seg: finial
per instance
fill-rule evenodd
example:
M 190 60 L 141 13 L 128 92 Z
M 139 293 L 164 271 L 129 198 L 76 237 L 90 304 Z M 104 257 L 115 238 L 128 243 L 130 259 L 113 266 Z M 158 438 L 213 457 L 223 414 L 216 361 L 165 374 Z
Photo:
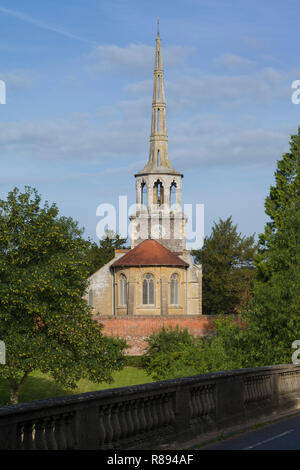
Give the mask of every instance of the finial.
M 159 25 L 159 17 L 157 17 L 157 36 L 160 36 Z

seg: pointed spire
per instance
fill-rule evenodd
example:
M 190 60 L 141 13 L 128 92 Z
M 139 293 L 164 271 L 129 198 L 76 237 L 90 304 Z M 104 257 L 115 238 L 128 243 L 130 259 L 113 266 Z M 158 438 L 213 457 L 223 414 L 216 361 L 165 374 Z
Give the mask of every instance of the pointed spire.
M 161 45 L 161 41 L 159 27 L 159 18 L 157 18 L 157 30 L 155 54 L 154 77 L 152 112 L 152 117 L 150 143 L 150 148 L 149 159 L 144 169 L 137 174 L 154 173 L 162 173 L 181 174 L 173 169 L 170 163 L 168 153 L 168 141 L 166 123 L 166 109 L 164 85 L 164 78 L 162 62 Z

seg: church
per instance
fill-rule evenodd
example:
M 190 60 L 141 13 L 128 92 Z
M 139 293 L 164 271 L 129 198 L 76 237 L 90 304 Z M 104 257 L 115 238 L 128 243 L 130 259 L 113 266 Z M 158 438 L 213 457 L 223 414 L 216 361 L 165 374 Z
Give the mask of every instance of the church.
M 158 29 L 156 40 L 151 130 L 149 158 L 144 168 L 135 175 L 136 189 L 136 213 L 130 216 L 131 237 L 131 250 L 116 250 L 114 259 L 101 268 L 90 277 L 89 291 L 86 296 L 96 318 L 125 318 L 134 317 L 137 321 L 147 318 L 185 318 L 202 315 L 202 267 L 194 264 L 190 252 L 186 247 L 185 227 L 187 220 L 182 210 L 182 186 L 183 174 L 173 168 L 169 159 L 166 120 L 166 108 L 160 34 Z

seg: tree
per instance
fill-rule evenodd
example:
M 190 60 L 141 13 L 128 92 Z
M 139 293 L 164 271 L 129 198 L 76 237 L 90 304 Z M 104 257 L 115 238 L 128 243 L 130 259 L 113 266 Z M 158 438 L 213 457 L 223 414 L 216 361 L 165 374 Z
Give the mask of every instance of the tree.
M 36 190 L 26 187 L 23 194 L 16 188 L 8 194 L 7 200 L 0 200 L 0 339 L 4 341 L 6 346 L 6 364 L 0 367 L 0 376 L 7 379 L 10 384 L 12 403 L 17 403 L 20 388 L 31 371 L 38 369 L 45 373 L 50 373 L 55 380 L 64 386 L 73 388 L 82 376 L 94 381 L 110 381 L 112 372 L 123 365 L 123 351 L 125 344 L 122 340 L 103 337 L 102 327 L 93 320 L 89 307 L 83 297 L 87 289 L 88 266 L 87 253 L 89 244 L 82 238 L 82 231 L 71 218 L 59 217 L 56 205 L 41 204 L 41 198 Z
M 268 260 L 268 253 L 275 241 L 277 231 L 284 226 L 286 215 L 286 210 L 294 206 L 300 195 L 300 126 L 297 135 L 292 135 L 290 143 L 290 152 L 283 155 L 283 158 L 277 162 L 277 168 L 275 174 L 275 185 L 270 187 L 270 192 L 265 201 L 265 211 L 270 220 L 266 223 L 264 232 L 259 237 L 259 247 L 256 259 L 256 265 L 259 279 L 264 280 L 268 280 L 272 274 L 273 269 Z
M 187 375 L 191 368 L 191 366 L 186 367 L 179 359 L 185 354 L 187 349 L 193 344 L 194 339 L 187 329 L 180 329 L 177 324 L 176 328 L 168 327 L 170 328 L 163 327 L 157 332 L 151 334 L 147 339 L 148 346 L 143 358 L 143 363 L 148 374 L 155 380 L 159 380 Z
M 119 234 L 116 234 L 108 230 L 105 235 L 99 242 L 99 247 L 96 242 L 91 242 L 88 254 L 89 262 L 89 274 L 91 275 L 114 258 L 115 249 L 122 249 L 127 247 L 125 246 L 127 239 L 125 238 L 121 238 Z
M 205 314 L 218 314 L 222 313 L 231 314 L 235 312 L 245 301 L 252 281 L 254 277 L 253 261 L 256 250 L 256 246 L 254 240 L 254 236 L 244 237 L 237 230 L 237 226 L 232 224 L 232 220 L 231 217 L 225 220 L 220 219 L 218 223 L 214 223 L 210 237 L 205 237 L 202 249 L 191 251 L 196 263 L 202 264 L 203 274 L 203 305 Z
M 244 325 L 227 315 L 223 317 L 220 315 L 214 323 L 215 328 L 213 335 L 206 337 L 195 338 L 185 330 L 175 329 L 163 329 L 158 332 L 151 335 L 148 339 L 148 347 L 144 359 L 146 370 L 149 375 L 156 380 L 160 380 L 180 377 L 245 367 L 249 367 L 254 365 L 254 346 L 248 341 L 248 337 Z
M 297 135 L 291 136 L 290 147 L 290 152 L 283 155 L 282 159 L 278 161 L 275 176 L 275 185 L 270 187 L 270 193 L 266 199 L 265 210 L 270 219 L 265 226 L 264 233 L 260 235 L 259 251 L 256 260 L 258 276 L 254 285 L 253 298 L 248 312 L 244 316 L 247 322 L 249 331 L 253 331 L 252 338 L 256 337 L 258 359 L 270 364 L 287 362 L 291 361 L 293 341 L 300 339 L 300 186 L 300 127 Z

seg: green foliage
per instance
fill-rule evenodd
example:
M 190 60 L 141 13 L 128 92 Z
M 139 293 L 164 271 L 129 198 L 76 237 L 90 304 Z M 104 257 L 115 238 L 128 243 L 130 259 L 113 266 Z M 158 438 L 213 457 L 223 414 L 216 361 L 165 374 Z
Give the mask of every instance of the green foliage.
M 257 274 L 257 279 L 254 286 L 253 295 L 249 310 L 245 312 L 244 317 L 256 348 L 256 354 L 259 363 L 271 364 L 291 362 L 292 351 L 291 346 L 293 341 L 300 338 L 300 198 L 300 127 L 297 135 L 291 136 L 290 153 L 284 154 L 282 159 L 278 161 L 275 176 L 275 185 L 270 187 L 270 193 L 266 199 L 265 210 L 270 219 L 265 228 L 264 233 L 260 235 L 259 251 L 256 258 Z
M 157 333 L 152 335 L 148 340 L 149 347 L 145 356 L 145 365 L 147 372 L 156 380 L 160 380 L 174 378 L 218 371 L 223 370 L 230 370 L 245 367 L 250 367 L 255 365 L 255 352 L 252 345 L 249 341 L 249 333 L 241 323 L 235 318 L 228 316 L 220 316 L 215 322 L 215 331 L 213 335 L 209 337 L 197 338 L 192 337 L 187 331 L 180 330 L 164 329 Z
M 297 135 L 292 135 L 290 143 L 290 152 L 283 155 L 282 159 L 277 162 L 277 168 L 275 174 L 275 185 L 270 187 L 270 192 L 265 201 L 265 211 L 270 220 L 265 226 L 264 233 L 259 236 L 259 250 L 256 259 L 258 278 L 263 281 L 269 279 L 276 268 L 269 259 L 269 250 L 276 242 L 276 235 L 278 230 L 284 229 L 286 216 L 286 211 L 293 208 L 299 199 L 300 195 L 300 126 Z
M 8 194 L 7 200 L 0 200 L 0 338 L 6 343 L 6 364 L 0 367 L 0 377 L 7 379 L 11 387 L 11 401 L 17 403 L 19 390 L 30 372 L 38 369 L 45 373 L 50 373 L 53 378 L 64 387 L 73 388 L 81 377 L 87 377 L 93 381 L 109 381 L 113 371 L 122 367 L 125 342 L 117 339 L 107 338 L 102 335 L 102 326 L 93 321 L 90 309 L 83 297 L 87 287 L 88 268 L 87 253 L 89 245 L 82 237 L 82 231 L 71 218 L 59 217 L 56 205 L 41 205 L 41 199 L 36 190 L 26 187 L 23 194 L 16 188 Z
M 196 263 L 202 264 L 203 274 L 203 289 L 202 296 L 204 313 L 217 315 L 221 313 L 232 314 L 236 312 L 242 304 L 246 302 L 248 294 L 255 272 L 253 265 L 254 256 L 256 251 L 256 246 L 254 242 L 254 236 L 244 237 L 237 231 L 237 226 L 232 224 L 232 219 L 230 217 L 224 221 L 220 219 L 218 225 L 216 222 L 212 229 L 212 233 L 209 237 L 205 237 L 202 249 L 191 251 Z
M 300 338 L 300 216 L 300 197 L 293 207 L 285 209 L 285 219 L 281 223 L 274 236 L 273 241 L 264 255 L 268 268 L 269 276 L 257 280 L 254 287 L 254 292 L 249 311 L 244 314 L 245 321 L 255 333 L 257 345 L 257 354 L 260 354 L 260 361 L 270 364 L 283 363 L 290 363 L 292 351 L 291 346 L 293 341 Z
M 187 347 L 193 345 L 193 337 L 188 333 L 187 329 L 181 330 L 177 325 L 176 328 L 168 327 L 170 328 L 163 327 L 159 332 L 151 334 L 147 339 L 148 346 L 144 356 L 143 361 L 148 374 L 152 376 L 155 380 L 159 380 L 167 378 L 180 377 L 182 374 L 185 375 L 183 370 L 174 370 L 178 364 L 178 360 Z
M 144 367 L 143 356 L 141 355 L 137 356 L 125 356 L 125 357 L 126 366 L 135 367 L 133 368 L 138 368 L 142 369 Z
M 119 237 L 121 236 L 110 231 L 107 231 L 105 236 L 99 241 L 99 247 L 96 242 L 91 242 L 88 252 L 89 271 L 89 275 L 94 273 L 114 258 L 115 249 L 123 249 L 127 247 L 125 245 L 127 240 Z

